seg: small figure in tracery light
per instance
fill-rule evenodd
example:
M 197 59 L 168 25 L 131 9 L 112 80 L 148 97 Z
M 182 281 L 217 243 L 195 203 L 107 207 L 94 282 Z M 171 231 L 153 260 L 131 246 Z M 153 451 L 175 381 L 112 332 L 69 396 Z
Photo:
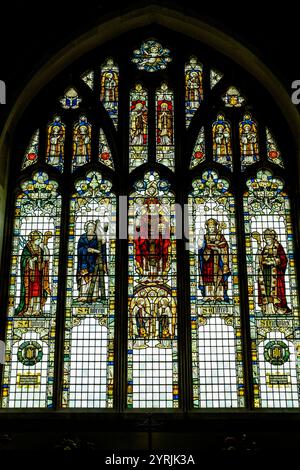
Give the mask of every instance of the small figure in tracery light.
M 116 108 L 118 100 L 118 67 L 114 63 L 113 59 L 109 58 L 103 66 L 101 70 L 101 78 L 100 99 L 104 104 L 105 107 L 108 111 L 109 109 L 113 110 Z
M 217 116 L 217 120 L 213 124 L 213 146 L 214 160 L 219 163 L 227 166 L 231 166 L 232 155 L 231 144 L 231 138 L 230 127 L 229 123 L 225 120 L 224 115 L 221 114 Z
M 91 126 L 88 122 L 86 116 L 80 116 L 79 121 L 74 127 L 73 150 L 73 167 L 75 168 L 79 166 L 83 165 L 89 162 L 91 154 Z
M 158 90 L 157 101 L 157 144 L 161 146 L 168 146 L 173 144 L 173 112 L 172 93 L 169 89 L 167 83 L 162 83 L 160 90 Z
M 252 164 L 257 161 L 259 157 L 258 152 L 258 137 L 257 126 L 256 122 L 252 119 L 250 114 L 246 114 L 243 119 L 243 120 L 240 124 L 240 142 L 242 161 L 243 164 L 246 165 Z
M 185 67 L 185 76 L 186 82 L 185 95 L 186 107 L 190 109 L 194 112 L 197 110 L 203 98 L 202 72 L 202 66 L 198 62 L 196 57 L 191 57 L 189 62 Z
M 48 130 L 47 158 L 47 163 L 53 166 L 61 169 L 63 164 L 64 151 L 65 131 L 65 127 L 58 116 L 55 116 L 53 122 L 49 125 Z
M 144 146 L 147 142 L 147 104 L 146 99 L 133 99 L 131 103 L 131 109 L 130 138 L 130 144 L 136 146 Z M 141 85 L 137 83 L 136 87 L 136 91 L 139 98 L 141 98 L 144 91 Z

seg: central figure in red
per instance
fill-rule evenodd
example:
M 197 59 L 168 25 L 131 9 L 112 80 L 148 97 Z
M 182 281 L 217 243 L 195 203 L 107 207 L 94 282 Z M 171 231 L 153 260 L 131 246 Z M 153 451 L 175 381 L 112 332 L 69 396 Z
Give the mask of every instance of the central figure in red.
M 169 248 L 171 244 L 170 239 L 170 225 L 168 222 L 166 217 L 161 214 L 160 207 L 160 202 L 155 198 L 148 198 L 145 201 L 139 223 L 136 227 L 136 231 L 134 243 L 135 247 L 135 260 L 138 271 L 141 275 L 153 276 L 162 275 L 168 269 L 169 261 Z

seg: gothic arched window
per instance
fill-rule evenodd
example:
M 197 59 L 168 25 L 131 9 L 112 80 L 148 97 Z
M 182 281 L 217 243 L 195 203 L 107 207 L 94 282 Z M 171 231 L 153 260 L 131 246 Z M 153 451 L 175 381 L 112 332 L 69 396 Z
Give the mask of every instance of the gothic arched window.
M 280 123 L 266 93 L 239 67 L 194 41 L 158 30 L 155 35 L 128 35 L 125 42 L 111 43 L 71 67 L 39 95 L 44 108 L 40 116 L 35 114 L 27 128 L 30 135 L 11 172 L 11 191 L 14 209 L 7 246 L 9 276 L 6 299 L 6 358 L 2 380 L 2 408 L 134 408 L 138 409 L 263 408 L 294 408 L 299 406 L 297 353 L 299 349 L 299 311 L 287 156 L 289 149 L 280 132 Z

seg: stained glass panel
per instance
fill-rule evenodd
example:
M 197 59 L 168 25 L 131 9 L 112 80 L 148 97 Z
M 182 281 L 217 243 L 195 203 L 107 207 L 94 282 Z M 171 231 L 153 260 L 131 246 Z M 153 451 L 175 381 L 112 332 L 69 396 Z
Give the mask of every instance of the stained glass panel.
M 206 157 L 205 156 L 205 136 L 204 127 L 202 127 L 198 135 L 195 146 L 194 147 L 191 161 L 190 166 L 191 169 L 195 167 L 204 161 Z
M 99 138 L 99 162 L 113 169 L 114 169 L 114 165 L 109 145 L 108 144 L 105 134 L 102 128 L 100 129 Z
M 245 170 L 246 167 L 258 161 L 259 159 L 258 133 L 257 128 L 257 124 L 252 118 L 251 113 L 246 113 L 243 118 L 239 125 L 240 144 L 241 156 L 241 162 L 242 170 Z
M 160 43 L 155 40 L 149 40 L 142 42 L 140 49 L 133 50 L 133 55 L 132 62 L 136 64 L 139 70 L 143 70 L 149 72 L 157 72 L 155 71 L 166 69 L 167 65 L 172 59 L 170 56 L 170 50 L 163 47 Z
M 37 129 L 32 136 L 28 145 L 23 159 L 22 166 L 22 170 L 35 163 L 38 161 L 38 157 L 39 137 L 39 130 Z
M 103 178 L 100 173 L 92 171 L 87 174 L 85 179 L 76 181 L 76 190 L 71 199 L 69 229 L 68 260 L 66 303 L 65 357 L 63 395 L 63 407 L 104 408 L 113 406 L 114 337 L 115 285 L 116 208 L 116 199 L 111 190 L 111 183 Z
M 101 75 L 100 79 L 101 83 L 100 88 L 100 99 L 116 127 L 118 126 L 118 111 L 119 89 L 119 68 L 112 58 L 108 58 L 105 63 L 101 67 Z
M 157 162 L 163 164 L 173 171 L 175 168 L 175 158 L 174 135 L 174 96 L 173 91 L 169 88 L 167 83 L 163 82 L 160 88 L 156 90 L 156 158 Z
M 177 340 L 176 291 L 176 270 L 175 213 L 175 198 L 167 181 L 161 179 L 156 172 L 151 171 L 146 173 L 143 180 L 136 183 L 134 192 L 129 197 L 129 286 L 128 367 L 128 408 L 178 408 L 178 373 Z
M 85 115 L 81 115 L 78 121 L 74 123 L 73 130 L 73 151 L 72 168 L 73 172 L 77 167 L 84 165 L 90 161 L 91 157 L 91 131 L 92 127 Z
M 279 149 L 277 143 L 274 138 L 271 132 L 268 128 L 266 128 L 267 148 L 267 158 L 269 161 L 282 167 L 284 167 L 284 165 L 280 150 Z
M 214 122 L 212 127 L 213 139 L 213 158 L 216 162 L 226 166 L 232 170 L 232 153 L 231 130 L 231 126 L 229 122 L 225 118 L 224 114 L 219 114 L 216 121 Z
M 142 164 L 147 162 L 148 158 L 148 92 L 143 87 L 141 83 L 137 83 L 130 93 L 130 106 L 129 151 L 129 169 L 130 171 Z
M 2 408 L 52 408 L 53 402 L 54 365 L 58 274 L 60 230 L 61 198 L 57 191 L 57 183 L 49 179 L 46 173 L 40 171 L 33 174 L 32 179 L 22 183 L 21 188 L 16 200 L 14 223 L 14 231 L 9 288 L 8 311 L 6 338 L 6 363 L 4 367 Z
M 61 118 L 58 116 L 54 116 L 53 120 L 48 126 L 47 139 L 46 162 L 50 165 L 56 168 L 60 171 L 63 171 L 64 159 L 64 155 L 65 135 L 66 129 L 64 123 L 61 122 Z
M 189 220 L 191 308 L 193 388 L 194 408 L 227 408 L 244 406 L 244 388 L 239 296 L 237 257 L 237 238 L 235 216 L 235 203 L 227 181 L 219 178 L 214 171 L 208 170 L 203 173 L 202 177 L 193 181 L 193 191 L 189 197 Z
M 185 99 L 186 121 L 186 127 L 188 127 L 195 113 L 199 107 L 203 99 L 203 90 L 202 75 L 203 67 L 196 57 L 192 56 L 189 61 L 189 62 L 185 64 Z
M 59 100 L 63 109 L 75 109 L 79 108 L 80 102 L 81 104 L 82 99 L 78 94 L 77 90 L 75 88 L 71 87 L 65 91 L 65 92 L 63 97 Z
M 224 101 L 226 107 L 241 107 L 245 101 L 245 98 L 240 94 L 239 90 L 235 87 L 231 86 L 232 87 L 229 87 L 225 94 L 225 95 L 222 96 L 222 100 Z
M 274 177 L 270 170 L 260 170 L 255 178 L 251 178 L 247 182 L 248 189 L 244 196 L 245 229 L 246 239 L 249 302 L 252 346 L 252 357 L 255 403 L 255 407 L 285 408 L 294 407 L 299 407 L 299 366 L 297 362 L 297 357 L 299 349 L 299 312 L 297 296 L 297 285 L 295 269 L 293 236 L 289 198 L 283 187 L 283 181 Z

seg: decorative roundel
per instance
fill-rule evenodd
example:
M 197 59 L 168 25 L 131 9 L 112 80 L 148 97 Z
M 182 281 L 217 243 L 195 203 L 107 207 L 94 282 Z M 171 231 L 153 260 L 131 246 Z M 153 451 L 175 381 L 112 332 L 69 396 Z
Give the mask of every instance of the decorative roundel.
M 264 356 L 265 360 L 273 365 L 282 365 L 289 360 L 290 356 L 290 352 L 288 347 L 287 344 L 282 341 L 270 341 L 265 345 L 264 352 Z
M 43 356 L 42 346 L 37 342 L 35 341 L 24 341 L 20 346 L 17 353 L 18 361 L 22 363 L 23 365 L 28 366 L 33 366 L 39 362 L 40 362 Z

